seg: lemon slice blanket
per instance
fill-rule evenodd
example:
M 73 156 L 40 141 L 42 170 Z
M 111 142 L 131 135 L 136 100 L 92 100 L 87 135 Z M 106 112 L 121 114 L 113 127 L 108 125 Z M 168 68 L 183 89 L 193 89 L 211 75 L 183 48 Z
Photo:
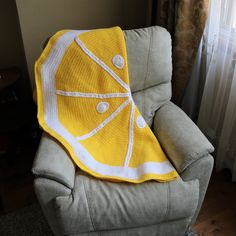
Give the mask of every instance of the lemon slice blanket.
M 132 98 L 129 83 L 127 55 L 125 41 L 122 30 L 118 27 L 85 31 L 70 30 L 66 31 L 60 31 L 51 38 L 35 65 L 35 73 L 37 93 L 38 113 L 38 120 L 43 129 L 59 141 L 65 147 L 76 164 L 84 171 L 98 178 L 107 179 L 115 181 L 125 181 L 137 183 L 152 179 L 159 181 L 168 181 L 174 179 L 177 175 L 176 171 L 168 160 L 151 130 L 136 107 Z

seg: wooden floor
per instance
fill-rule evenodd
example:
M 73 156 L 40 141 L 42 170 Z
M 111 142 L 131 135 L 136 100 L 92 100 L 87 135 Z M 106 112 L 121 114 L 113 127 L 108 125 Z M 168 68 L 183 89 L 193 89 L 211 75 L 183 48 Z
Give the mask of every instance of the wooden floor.
M 236 183 L 231 182 L 231 177 L 228 171 L 223 171 L 212 176 L 204 202 L 196 223 L 193 229 L 197 233 L 201 236 L 236 236 Z

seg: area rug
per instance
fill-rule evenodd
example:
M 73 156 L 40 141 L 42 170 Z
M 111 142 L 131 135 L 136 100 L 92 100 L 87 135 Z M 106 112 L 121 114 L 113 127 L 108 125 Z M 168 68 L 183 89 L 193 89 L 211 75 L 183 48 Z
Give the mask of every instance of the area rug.
M 40 207 L 37 203 L 33 205 L 29 206 L 8 214 L 0 216 L 0 235 L 3 236 L 53 236 L 53 234 L 48 225 Z

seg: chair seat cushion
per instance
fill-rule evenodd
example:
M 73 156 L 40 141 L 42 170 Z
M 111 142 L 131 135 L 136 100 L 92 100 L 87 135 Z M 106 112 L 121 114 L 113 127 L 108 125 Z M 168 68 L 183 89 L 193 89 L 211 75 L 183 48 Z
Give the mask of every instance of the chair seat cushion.
M 87 175 L 78 169 L 76 174 L 74 190 L 71 195 L 56 198 L 57 217 L 65 230 L 64 234 L 81 233 L 90 231 L 109 230 L 129 228 L 157 224 L 162 222 L 180 219 L 190 217 L 194 214 L 198 202 L 199 184 L 197 180 L 185 182 L 179 177 L 174 181 L 163 183 L 159 183 L 155 181 L 151 181 L 136 185 L 128 183 L 117 183 L 99 180 Z

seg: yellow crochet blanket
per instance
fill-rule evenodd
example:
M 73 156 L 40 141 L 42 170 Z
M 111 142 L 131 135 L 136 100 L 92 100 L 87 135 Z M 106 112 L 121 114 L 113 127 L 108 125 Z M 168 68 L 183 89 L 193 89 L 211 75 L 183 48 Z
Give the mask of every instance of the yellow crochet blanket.
M 177 176 L 177 172 L 170 163 L 161 148 L 156 138 L 133 102 L 129 85 L 128 66 L 125 41 L 122 30 L 118 27 L 108 29 L 102 29 L 87 31 L 60 31 L 51 38 L 35 65 L 35 73 L 37 93 L 38 113 L 38 120 L 43 129 L 59 141 L 65 147 L 76 164 L 83 170 L 96 177 L 116 181 L 125 181 L 138 183 L 152 179 L 159 181 L 168 181 L 173 179 Z

